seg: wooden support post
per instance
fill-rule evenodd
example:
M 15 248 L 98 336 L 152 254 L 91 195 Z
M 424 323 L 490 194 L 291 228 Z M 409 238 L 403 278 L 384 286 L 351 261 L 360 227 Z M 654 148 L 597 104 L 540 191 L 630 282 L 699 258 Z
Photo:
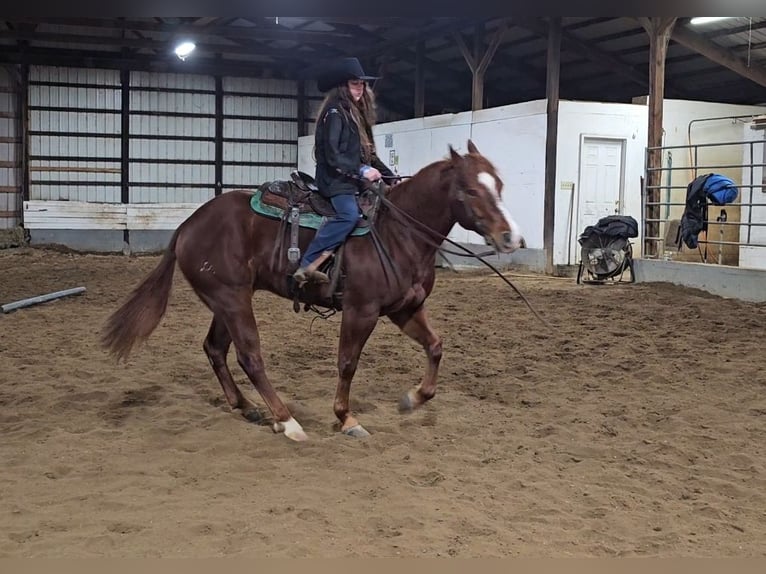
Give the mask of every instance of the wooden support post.
M 417 42 L 416 51 L 415 80 L 414 109 L 414 117 L 423 117 L 425 114 L 424 108 L 425 92 L 424 71 L 425 49 L 424 41 Z
M 646 199 L 648 204 L 659 202 L 661 195 L 659 187 L 662 180 L 662 172 L 658 170 L 662 165 L 661 149 L 653 149 L 662 146 L 665 63 L 668 45 L 676 19 L 675 17 L 645 17 L 639 19 L 649 36 L 650 43 L 649 60 L 650 79 L 649 84 L 647 145 L 649 149 L 647 155 Z M 645 211 L 644 236 L 657 238 L 661 235 L 659 221 L 648 221 L 660 219 L 661 210 L 659 205 L 647 205 Z M 660 256 L 659 239 L 644 240 L 645 256 Z
M 130 160 L 129 154 L 130 150 L 130 70 L 123 68 L 120 72 L 121 96 L 121 203 L 126 204 L 130 202 L 129 184 Z M 123 231 L 124 250 L 127 255 L 130 244 L 130 232 L 126 227 Z
M 21 64 L 19 67 L 19 79 L 17 107 L 19 118 L 19 134 L 21 142 L 21 200 L 25 201 L 30 199 L 30 187 L 29 154 L 30 147 L 29 140 L 29 64 Z M 19 209 L 23 215 L 23 204 Z
M 214 173 L 215 186 L 214 195 L 222 195 L 223 185 L 223 144 L 224 124 L 223 110 L 224 106 L 223 99 L 223 80 L 221 76 L 215 76 L 215 83 L 215 166 Z
M 561 41 L 561 17 L 555 16 L 549 19 L 547 59 L 547 80 L 546 84 L 547 116 L 544 205 L 544 226 L 543 239 L 546 261 L 546 274 L 552 275 L 554 271 L 553 253 L 554 249 L 555 204 L 556 186 L 558 114 L 559 106 L 559 93 Z
M 472 110 L 478 110 L 483 109 L 484 80 L 485 70 L 481 70 L 478 64 L 484 51 L 484 24 L 480 23 L 475 26 L 474 32 L 472 58 L 474 66 L 472 68 L 473 77 L 472 80 Z
M 456 33 L 454 37 L 459 48 L 473 75 L 472 88 L 472 111 L 483 109 L 483 99 L 484 79 L 486 71 L 497 49 L 500 44 L 507 29 L 507 22 L 504 21 L 499 25 L 491 39 L 486 51 L 482 52 L 483 41 L 481 41 L 483 29 L 477 26 L 476 33 L 474 39 L 474 50 L 471 54 L 460 33 Z
M 307 135 L 306 118 L 306 114 L 307 102 L 305 90 L 305 80 L 298 80 L 297 111 L 298 135 L 299 137 Z

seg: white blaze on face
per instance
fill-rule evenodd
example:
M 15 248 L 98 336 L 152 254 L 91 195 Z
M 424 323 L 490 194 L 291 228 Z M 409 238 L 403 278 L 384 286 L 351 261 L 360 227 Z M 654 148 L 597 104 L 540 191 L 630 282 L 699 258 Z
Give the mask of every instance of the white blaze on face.
M 486 172 L 482 172 L 478 174 L 478 181 L 490 191 L 495 199 L 498 208 L 504 216 L 509 225 L 511 231 L 512 245 L 514 250 L 520 248 L 522 237 L 519 226 L 512 217 L 507 209 L 503 204 L 500 198 L 497 190 L 495 178 L 490 174 Z

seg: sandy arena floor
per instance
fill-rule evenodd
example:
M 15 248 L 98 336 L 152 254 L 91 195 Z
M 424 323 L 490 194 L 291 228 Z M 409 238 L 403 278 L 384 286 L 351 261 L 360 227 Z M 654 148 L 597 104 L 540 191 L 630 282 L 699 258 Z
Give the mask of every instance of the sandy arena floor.
M 574 280 L 515 275 L 518 286 L 557 329 L 548 334 L 511 290 L 489 274 L 440 272 L 429 306 L 432 320 L 446 341 L 437 397 L 421 411 L 403 418 L 396 411 L 398 397 L 420 377 L 425 361 L 422 350 L 383 319 L 366 348 L 352 391 L 352 407 L 373 436 L 361 441 L 340 435 L 334 430 L 335 349 L 341 316 L 323 321 L 308 313 L 294 314 L 290 302 L 262 293 L 254 296 L 268 373 L 312 439 L 300 445 L 231 413 L 200 346 L 211 318 L 178 272 L 168 314 L 150 340 L 124 364 L 115 365 L 98 346 L 98 333 L 106 317 L 158 260 L 18 249 L 0 251 L 0 304 L 83 284 L 88 293 L 0 316 L 0 557 L 245 556 L 325 557 L 330 556 L 764 556 L 766 550 L 766 308 L 665 285 L 577 286 Z M 243 389 L 261 403 L 230 354 L 230 364 Z

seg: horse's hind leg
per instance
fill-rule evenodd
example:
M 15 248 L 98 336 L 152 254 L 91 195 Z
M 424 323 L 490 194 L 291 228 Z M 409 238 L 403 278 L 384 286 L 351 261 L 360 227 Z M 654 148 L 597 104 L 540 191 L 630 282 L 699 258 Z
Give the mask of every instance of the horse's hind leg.
M 232 409 L 239 409 L 244 417 L 253 422 L 260 422 L 263 417 L 256 406 L 244 396 L 234 381 L 226 361 L 228 352 L 232 339 L 223 321 L 214 316 L 204 343 L 203 347 L 213 370 L 221 385 L 228 403 Z
M 274 418 L 273 431 L 282 432 L 291 440 L 302 441 L 308 438 L 301 426 L 293 417 L 274 389 L 267 377 L 261 352 L 259 334 L 251 303 L 252 292 L 248 289 L 231 289 L 214 309 L 215 317 L 222 319 L 231 337 L 236 349 L 238 362 L 270 410 Z
M 427 318 L 425 308 L 422 304 L 415 312 L 409 311 L 403 311 L 388 316 L 403 332 L 422 345 L 427 355 L 427 364 L 425 373 L 421 382 L 417 387 L 409 390 L 401 399 L 399 405 L 400 412 L 409 412 L 431 399 L 435 394 L 436 390 L 438 370 L 442 354 L 442 341 L 440 336 L 434 332 Z

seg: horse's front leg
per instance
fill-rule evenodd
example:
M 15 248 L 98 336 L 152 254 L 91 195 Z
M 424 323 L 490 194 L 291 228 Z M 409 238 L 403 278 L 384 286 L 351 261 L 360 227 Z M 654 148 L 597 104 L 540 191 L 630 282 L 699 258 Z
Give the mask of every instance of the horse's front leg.
M 427 364 L 425 373 L 422 380 L 418 386 L 409 390 L 401 399 L 399 405 L 399 411 L 403 413 L 412 411 L 434 397 L 436 390 L 438 370 L 442 354 L 442 339 L 431 327 L 423 304 L 414 311 L 403 311 L 390 315 L 389 318 L 406 334 L 419 343 L 425 350 L 427 357 Z
M 355 309 L 343 309 L 338 352 L 338 371 L 339 375 L 334 404 L 334 411 L 341 424 L 341 429 L 344 434 L 360 438 L 370 435 L 350 413 L 349 400 L 351 383 L 357 368 L 359 357 L 365 344 L 377 324 L 378 316 L 377 312 L 366 311 L 362 312 Z

